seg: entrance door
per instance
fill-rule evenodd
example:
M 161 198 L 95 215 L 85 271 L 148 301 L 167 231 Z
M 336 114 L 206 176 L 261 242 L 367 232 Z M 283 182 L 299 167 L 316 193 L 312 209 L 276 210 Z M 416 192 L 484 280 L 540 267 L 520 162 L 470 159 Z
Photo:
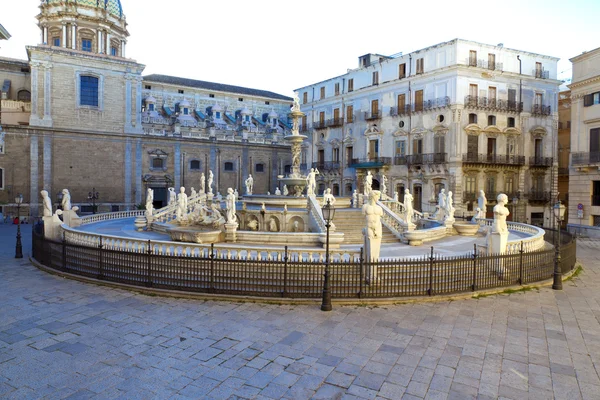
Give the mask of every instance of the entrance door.
M 380 190 L 380 183 L 377 179 L 373 179 L 372 182 L 372 190 Z
M 413 185 L 413 209 L 422 212 L 422 187 L 420 184 L 417 184 Z
M 151 187 L 154 193 L 153 194 L 154 197 L 153 206 L 156 210 L 157 209 L 164 207 L 168 204 L 168 197 L 167 188 L 163 187 Z

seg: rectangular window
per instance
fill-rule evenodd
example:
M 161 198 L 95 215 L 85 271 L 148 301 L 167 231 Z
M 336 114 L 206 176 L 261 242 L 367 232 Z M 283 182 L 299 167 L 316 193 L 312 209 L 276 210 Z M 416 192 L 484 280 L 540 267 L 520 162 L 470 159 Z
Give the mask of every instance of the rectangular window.
M 325 112 L 323 112 L 323 111 L 319 113 L 319 124 L 320 122 L 321 126 L 323 126 L 325 122 Z
M 379 141 L 380 140 L 377 139 L 373 140 L 369 140 L 369 151 L 368 158 L 371 159 L 377 159 L 379 154 Z
M 92 41 L 89 39 L 82 39 L 81 43 L 81 47 L 82 51 L 92 52 Z
M 506 150 L 506 154 L 509 156 L 514 156 L 516 148 L 514 139 L 507 139 Z
M 600 181 L 592 181 L 592 200 L 591 205 L 594 206 L 600 206 Z
M 259 163 L 255 165 L 255 172 L 259 173 L 260 172 L 264 172 L 264 165 L 263 163 Z
M 535 75 L 536 78 L 540 78 L 544 77 L 541 75 L 543 74 L 542 63 L 538 62 L 536 62 Z
M 99 102 L 98 99 L 98 94 L 99 80 L 97 77 L 89 76 L 80 76 L 80 105 L 87 106 L 98 107 Z
M 406 65 L 407 64 L 403 63 L 399 65 L 399 79 L 402 79 L 406 77 Z
M 543 94 L 541 93 L 536 93 L 535 96 L 535 100 L 534 104 L 539 107 L 542 106 L 543 102 Z
M 493 70 L 495 70 L 495 64 L 496 66 L 495 58 L 495 54 L 489 53 L 488 56 L 488 69 Z
M 477 66 L 477 51 L 473 50 L 470 50 L 469 55 L 469 66 Z
M 434 137 L 434 153 L 439 154 L 445 153 L 445 136 L 442 135 Z
M 486 192 L 495 197 L 496 187 L 496 178 L 493 176 L 489 176 L 487 179 L 487 183 Z
M 584 107 L 588 107 L 594 105 L 600 104 L 600 92 L 596 92 L 584 96 Z
M 213 98 L 216 96 L 213 94 L 209 94 L 209 98 Z
M 54 37 L 52 40 L 53 46 L 61 47 L 60 46 L 60 41 L 61 41 L 60 37 Z
M 413 139 L 413 149 L 412 154 L 414 155 L 423 154 L 423 140 L 421 139 Z
M 301 130 L 304 131 L 308 130 L 307 129 L 307 117 L 305 114 L 302 118 L 301 126 Z
M 180 89 L 178 91 L 179 94 L 184 94 L 184 90 Z
M 339 94 L 340 90 L 340 85 L 339 83 L 335 83 L 335 95 L 339 95 L 340 93 Z
M 467 193 L 476 193 L 477 189 L 476 182 L 476 177 L 474 176 L 470 176 L 470 175 L 466 177 L 465 182 L 465 188 Z
M 351 146 L 347 147 L 346 148 L 346 163 L 347 165 L 351 165 L 352 164 L 353 154 L 353 147 Z
M 396 157 L 401 157 L 406 155 L 406 141 L 404 140 L 399 140 L 401 141 L 396 141 L 396 148 L 395 153 Z
M 507 177 L 505 181 L 505 191 L 507 194 L 514 193 L 514 178 L 512 177 Z
M 324 86 L 320 88 L 320 99 L 324 99 L 325 97 L 325 88 Z
M 352 105 L 348 105 L 346 109 L 346 119 L 347 123 L 352 123 L 353 121 L 353 107 Z
M 340 158 L 339 148 L 333 148 L 332 151 L 332 161 L 339 164 Z
M 151 90 L 151 85 L 145 85 L 145 89 L 147 90 Z
M 424 59 L 422 58 L 420 58 L 416 60 L 416 74 L 423 74 L 424 72 Z
M 340 123 L 340 110 L 339 108 L 335 108 L 333 114 L 333 118 L 334 122 L 336 125 Z
M 352 92 L 354 89 L 353 80 L 352 78 L 348 80 L 348 92 Z
M 490 156 L 495 156 L 496 154 L 496 139 L 494 138 L 488 138 L 487 141 L 487 155 Z
M 163 169 L 164 167 L 164 159 L 160 158 L 153 158 L 152 161 L 152 168 L 155 169 Z
M 303 104 L 306 104 L 308 101 L 308 94 L 309 93 L 305 92 L 303 94 Z
M 423 90 L 418 90 L 416 91 L 415 92 L 415 102 L 414 111 L 416 112 L 423 111 Z
M 373 100 L 371 103 L 371 113 L 372 117 L 377 117 L 379 114 L 379 105 L 378 100 Z
M 478 154 L 478 141 L 479 137 L 475 135 L 470 135 L 468 136 L 467 147 L 467 156 L 468 160 L 473 161 L 477 160 Z
M 319 149 L 317 155 L 317 159 L 319 164 L 324 164 L 325 160 L 324 149 Z
M 535 139 L 534 148 L 534 155 L 536 160 L 538 160 L 542 158 L 543 156 L 543 143 L 542 139 Z
M 0 189 L 4 189 L 4 169 L 0 168 Z
M 600 128 L 590 129 L 590 147 L 589 149 L 590 153 L 595 153 L 595 155 L 593 156 L 595 160 L 597 160 L 599 155 L 600 155 Z
M 152 112 L 153 111 L 155 111 L 155 104 L 151 103 L 148 106 L 148 110 Z
M 270 105 L 270 102 L 269 101 L 265 101 L 265 105 Z
M 111 47 L 111 55 L 113 56 L 117 56 L 117 48 L 113 47 Z
M 372 84 L 374 85 L 378 85 L 379 83 L 379 78 L 378 71 L 374 71 L 372 74 Z
M 398 101 L 398 114 L 402 114 L 405 112 L 406 104 L 406 95 L 404 94 L 400 94 L 399 93 L 397 103 Z
M 472 97 L 477 97 L 478 95 L 478 85 L 476 84 L 470 84 L 469 87 L 469 95 Z
M 495 104 L 495 103 L 497 92 L 496 87 L 489 87 L 488 90 L 488 98 L 490 102 L 494 102 L 494 106 Z

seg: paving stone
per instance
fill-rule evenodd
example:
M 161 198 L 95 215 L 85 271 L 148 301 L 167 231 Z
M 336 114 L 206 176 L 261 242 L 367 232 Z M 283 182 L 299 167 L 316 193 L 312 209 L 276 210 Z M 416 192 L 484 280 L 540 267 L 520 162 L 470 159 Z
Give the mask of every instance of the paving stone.
M 363 370 L 357 377 L 353 384 L 353 385 L 362 386 L 374 390 L 379 390 L 386 378 L 386 375 L 377 374 L 373 373 Z

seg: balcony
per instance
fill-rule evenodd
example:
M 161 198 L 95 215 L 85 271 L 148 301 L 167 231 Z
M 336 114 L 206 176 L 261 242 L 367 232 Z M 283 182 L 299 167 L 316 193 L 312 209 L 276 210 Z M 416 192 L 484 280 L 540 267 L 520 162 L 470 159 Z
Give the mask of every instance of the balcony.
M 553 163 L 553 158 L 551 157 L 535 157 L 535 156 L 529 158 L 529 163 L 530 167 L 543 167 L 541 168 L 551 167 Z
M 491 61 L 482 59 L 478 59 L 469 57 L 466 61 L 467 65 L 473 67 L 483 68 L 485 69 L 503 71 L 503 63 L 499 62 Z
M 525 165 L 525 156 L 508 155 L 486 154 L 463 154 L 463 163 L 479 164 L 494 165 L 502 165 L 521 166 Z
M 445 163 L 447 158 L 447 153 L 429 153 L 425 154 L 416 154 L 407 156 L 407 165 L 425 165 L 438 164 Z
M 477 200 L 478 196 L 479 195 L 475 192 L 463 192 L 463 202 L 471 202 Z
M 531 190 L 527 195 L 529 202 L 549 202 L 551 197 L 551 196 L 550 192 L 544 191 Z
M 313 162 L 312 164 L 312 168 L 316 168 L 320 171 L 330 171 L 339 170 L 341 165 L 342 164 L 338 161 L 331 161 L 327 162 Z
M 551 106 L 545 106 L 537 104 L 534 104 L 532 108 L 532 115 L 545 116 L 551 115 Z
M 571 154 L 571 161 L 572 165 L 592 165 L 600 163 L 600 152 L 577 152 Z
M 464 105 L 467 108 L 480 109 L 485 110 L 514 113 L 523 111 L 523 103 L 510 100 L 504 100 L 492 98 L 483 97 L 479 96 L 469 95 L 465 96 Z
M 336 127 L 342 126 L 344 122 L 344 118 L 334 118 L 326 121 L 326 126 L 331 128 Z
M 367 121 L 372 120 L 376 120 L 381 118 L 381 110 L 380 110 L 373 112 L 374 111 L 364 113 L 364 119 Z
M 30 117 L 31 111 L 31 103 L 29 102 L 12 100 L 0 100 L 1 104 L 0 105 L 1 114 L 0 115 L 0 122 L 5 125 L 28 125 Z
M 370 157 L 372 158 L 358 159 L 352 159 L 351 163 L 347 166 L 354 168 L 376 168 L 381 167 L 387 165 L 391 165 L 392 161 L 392 157 Z
M 324 129 L 328 126 L 326 126 L 326 121 L 324 120 L 322 121 L 317 121 L 313 123 L 312 127 L 316 130 L 320 129 Z
M 411 110 L 411 106 L 409 105 L 406 105 L 402 106 L 390 107 L 390 116 L 400 116 L 409 115 Z
M 421 103 L 414 103 L 412 106 L 412 112 L 418 113 L 419 112 L 424 112 L 439 109 L 445 108 L 450 106 L 450 99 L 449 95 L 444 97 L 438 98 L 430 100 L 426 100 Z
M 532 75 L 536 77 L 534 78 L 545 79 L 549 79 L 549 71 L 541 69 L 534 69 L 536 70 L 532 70 Z
M 405 155 L 398 155 L 394 157 L 394 165 L 408 165 L 408 157 Z

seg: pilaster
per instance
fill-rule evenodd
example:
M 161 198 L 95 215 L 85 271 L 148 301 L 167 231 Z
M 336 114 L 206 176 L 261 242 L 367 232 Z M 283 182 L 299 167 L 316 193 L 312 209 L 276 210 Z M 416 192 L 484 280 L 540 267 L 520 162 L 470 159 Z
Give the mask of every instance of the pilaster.
M 132 144 L 129 139 L 125 144 L 125 155 L 124 159 L 125 163 L 124 168 L 125 173 L 124 182 L 124 201 L 128 210 L 129 210 L 132 202 L 132 198 L 131 194 L 132 190 L 132 172 L 133 174 L 132 165 Z
M 135 175 L 134 175 L 136 190 L 135 203 L 139 205 L 142 201 L 143 190 L 142 179 L 141 180 L 142 174 L 142 143 L 141 139 L 136 139 L 136 158 Z
M 181 184 L 181 147 L 179 142 L 177 142 L 174 147 L 174 160 L 173 158 L 174 166 L 174 181 L 175 189 L 176 193 L 179 193 L 178 189 L 180 188 Z
M 43 187 L 51 196 L 53 192 L 52 189 L 52 143 L 53 141 L 52 136 L 47 135 L 43 137 Z
M 38 136 L 33 134 L 30 138 L 30 179 L 29 177 L 30 185 L 30 216 L 38 216 L 38 182 L 39 176 L 38 171 L 39 153 L 39 149 Z

